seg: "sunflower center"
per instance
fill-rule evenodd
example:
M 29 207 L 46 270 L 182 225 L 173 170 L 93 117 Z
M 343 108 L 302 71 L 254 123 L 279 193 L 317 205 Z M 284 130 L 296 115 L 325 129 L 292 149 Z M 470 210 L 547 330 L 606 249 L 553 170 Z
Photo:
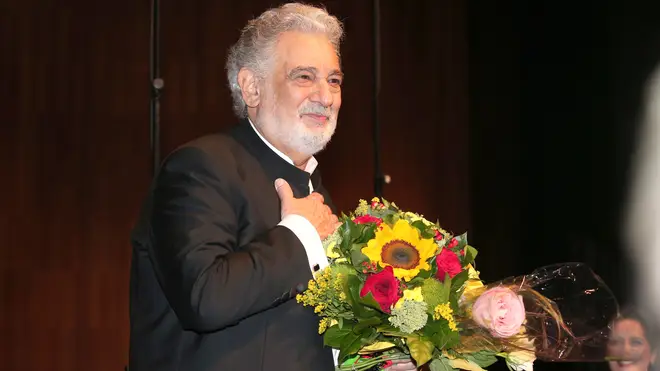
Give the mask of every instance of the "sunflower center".
M 392 240 L 384 245 L 381 252 L 381 256 L 382 262 L 390 265 L 394 268 L 413 269 L 418 266 L 420 259 L 419 253 L 415 246 L 404 240 Z

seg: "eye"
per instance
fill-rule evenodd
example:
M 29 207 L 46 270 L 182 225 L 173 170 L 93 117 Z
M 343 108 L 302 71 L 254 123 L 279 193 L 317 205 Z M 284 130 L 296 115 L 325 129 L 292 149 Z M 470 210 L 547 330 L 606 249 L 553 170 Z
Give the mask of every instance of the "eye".
M 639 347 L 644 345 L 644 344 L 643 340 L 639 339 L 632 339 L 631 341 L 631 345 L 635 347 Z
M 303 81 L 314 81 L 314 76 L 310 74 L 302 74 L 297 76 L 297 79 Z
M 334 78 L 330 78 L 328 82 L 329 82 L 330 85 L 337 86 L 341 86 L 343 81 L 342 80 L 341 78 L 333 77 Z

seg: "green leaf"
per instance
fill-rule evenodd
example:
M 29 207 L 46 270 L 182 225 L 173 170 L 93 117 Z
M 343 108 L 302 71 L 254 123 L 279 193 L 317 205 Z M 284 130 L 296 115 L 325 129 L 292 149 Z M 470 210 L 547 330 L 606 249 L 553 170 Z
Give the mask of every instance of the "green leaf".
M 340 228 L 342 228 L 342 238 L 341 243 L 339 247 L 345 256 L 350 256 L 350 248 L 352 245 L 351 233 L 352 225 L 356 224 L 349 219 L 347 219 Z
M 469 354 L 465 354 L 464 357 L 468 360 L 478 365 L 483 368 L 487 367 L 497 362 L 496 352 L 485 350 L 487 351 L 480 351 L 475 353 Z
M 465 245 L 465 251 L 464 264 L 469 264 L 475 261 L 476 255 L 477 257 L 478 252 L 475 248 L 469 245 Z
M 353 265 L 358 271 L 362 271 L 363 267 L 362 263 L 371 261 L 366 255 L 362 253 L 361 249 L 366 245 L 363 244 L 352 244 L 350 254 Z
M 362 347 L 361 338 L 360 334 L 357 334 L 352 332 L 343 338 L 341 343 L 339 347 L 340 351 L 339 358 L 340 362 L 349 356 L 353 355 L 359 351 Z
M 459 293 L 467 279 L 468 279 L 469 275 L 467 271 L 464 270 L 460 272 L 460 273 L 453 277 L 451 284 L 451 292 L 454 293 Z
M 427 339 L 417 336 L 410 336 L 406 339 L 410 353 L 412 357 L 416 362 L 418 366 L 422 366 L 431 360 L 433 353 L 435 348 L 433 342 Z
M 439 349 L 447 349 L 457 345 L 460 341 L 460 337 L 459 332 L 453 331 L 449 328 L 449 323 L 443 318 L 436 320 L 430 320 L 426 325 L 423 330 L 424 335 L 433 342 L 434 345 Z
M 420 235 L 423 239 L 427 239 L 434 238 L 435 236 L 435 231 L 425 224 L 423 220 L 417 220 L 411 223 L 411 225 L 417 229 L 419 231 Z
M 366 224 L 363 224 L 351 223 L 350 227 L 351 229 L 351 239 L 354 241 L 359 241 L 361 236 L 363 235 L 363 232 L 365 228 L 371 228 L 371 226 Z
M 419 274 L 414 278 L 418 278 L 425 279 L 432 277 L 432 272 L 429 270 L 420 270 Z
M 460 342 L 460 337 L 458 332 L 452 331 L 448 328 L 448 325 L 441 327 L 439 332 L 435 333 L 431 338 L 434 345 L 440 349 L 450 348 L 456 345 Z
M 327 329 L 324 334 L 324 345 L 335 348 L 340 348 L 342 342 L 344 338 L 352 333 L 352 326 L 350 326 L 346 323 L 344 327 L 340 329 L 338 325 L 334 325 Z
M 389 225 L 392 226 L 399 220 L 399 216 L 396 214 L 388 214 L 383 217 L 383 221 Z
M 360 298 L 360 301 L 365 305 L 379 311 L 382 311 L 380 305 L 374 298 L 372 293 L 368 292 L 364 297 Z
M 364 328 L 360 331 L 356 330 L 358 325 L 345 323 L 344 327 L 340 328 L 336 325 L 328 328 L 324 334 L 324 345 L 335 348 L 340 349 L 340 361 L 343 362 L 345 358 L 358 352 L 363 345 L 363 340 L 366 342 L 372 342 L 377 336 L 375 329 L 371 327 Z
M 430 371 L 450 371 L 457 370 L 451 366 L 450 367 L 449 360 L 443 357 L 442 358 L 433 360 L 429 365 L 429 367 Z
M 452 291 L 452 284 L 453 280 L 451 278 L 450 279 L 448 274 L 445 274 L 445 279 L 443 282 L 443 290 L 444 290 L 443 294 L 446 293 L 445 301 L 443 302 L 449 301 L 449 298 Z M 457 274 L 456 278 L 458 276 Z
M 375 231 L 376 227 L 375 224 L 373 224 L 369 223 L 369 224 L 362 225 L 362 229 L 360 235 L 358 239 L 360 243 L 366 244 L 367 242 L 375 237 Z
M 360 319 L 358 320 L 358 324 L 355 326 L 354 331 L 359 332 L 361 332 L 368 328 L 373 328 L 375 333 L 375 326 L 383 322 L 380 318 L 376 317 L 370 317 L 365 319 Z
M 409 336 L 411 334 L 404 333 L 402 332 L 397 328 L 389 324 L 383 324 L 376 327 L 376 330 L 386 336 L 395 337 L 397 338 Z
M 362 285 L 360 280 L 356 275 L 352 275 L 347 278 L 346 285 L 349 295 L 347 295 L 347 299 L 356 317 L 361 318 L 366 318 L 376 316 L 378 316 L 381 312 L 364 304 L 359 294 L 359 291 Z

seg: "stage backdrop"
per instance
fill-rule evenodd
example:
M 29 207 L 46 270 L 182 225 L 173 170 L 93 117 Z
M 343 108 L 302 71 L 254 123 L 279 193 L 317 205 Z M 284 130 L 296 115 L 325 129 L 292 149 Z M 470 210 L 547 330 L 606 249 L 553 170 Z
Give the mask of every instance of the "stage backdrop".
M 3 174 L 0 184 L 1 225 L 0 240 L 0 361 L 4 370 L 121 371 L 128 357 L 128 314 L 129 234 L 151 179 L 149 144 L 149 2 L 120 0 L 114 2 L 73 0 L 66 2 L 8 1 L 0 6 L 0 162 Z M 463 1 L 382 2 L 382 87 L 380 98 L 382 168 L 393 180 L 384 190 L 384 195 L 402 206 L 442 220 L 447 228 L 459 232 L 470 228 L 468 193 L 467 56 Z M 276 1 L 212 1 L 162 1 L 162 76 L 165 82 L 161 114 L 163 155 L 196 136 L 227 128 L 234 123 L 224 71 L 225 52 L 247 20 Z M 337 205 L 344 210 L 354 207 L 359 198 L 369 198 L 373 195 L 372 16 L 371 1 L 326 1 L 327 7 L 345 22 L 347 34 L 342 60 L 347 77 L 338 131 L 327 152 L 320 155 L 325 181 Z

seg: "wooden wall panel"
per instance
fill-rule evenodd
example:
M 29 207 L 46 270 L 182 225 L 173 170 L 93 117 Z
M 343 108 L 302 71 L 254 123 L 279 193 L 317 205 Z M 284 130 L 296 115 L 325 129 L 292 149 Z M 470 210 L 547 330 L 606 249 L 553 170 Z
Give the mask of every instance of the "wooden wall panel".
M 1 361 L 4 370 L 120 370 L 125 363 L 128 340 L 128 276 L 130 252 L 129 232 L 149 180 L 148 119 L 148 3 L 123 0 L 111 3 L 70 1 L 62 4 L 14 3 L 3 9 L 0 20 L 1 29 L 2 133 L 0 138 L 2 173 L 0 192 L 3 221 L 0 236 L 0 303 Z
M 385 196 L 395 200 L 399 206 L 420 212 L 434 221 L 438 218 L 442 225 L 458 235 L 470 229 L 468 115 L 466 22 L 464 1 L 442 1 L 393 2 L 383 6 L 382 15 L 383 64 L 381 100 L 383 171 L 392 176 L 392 183 L 385 188 Z

